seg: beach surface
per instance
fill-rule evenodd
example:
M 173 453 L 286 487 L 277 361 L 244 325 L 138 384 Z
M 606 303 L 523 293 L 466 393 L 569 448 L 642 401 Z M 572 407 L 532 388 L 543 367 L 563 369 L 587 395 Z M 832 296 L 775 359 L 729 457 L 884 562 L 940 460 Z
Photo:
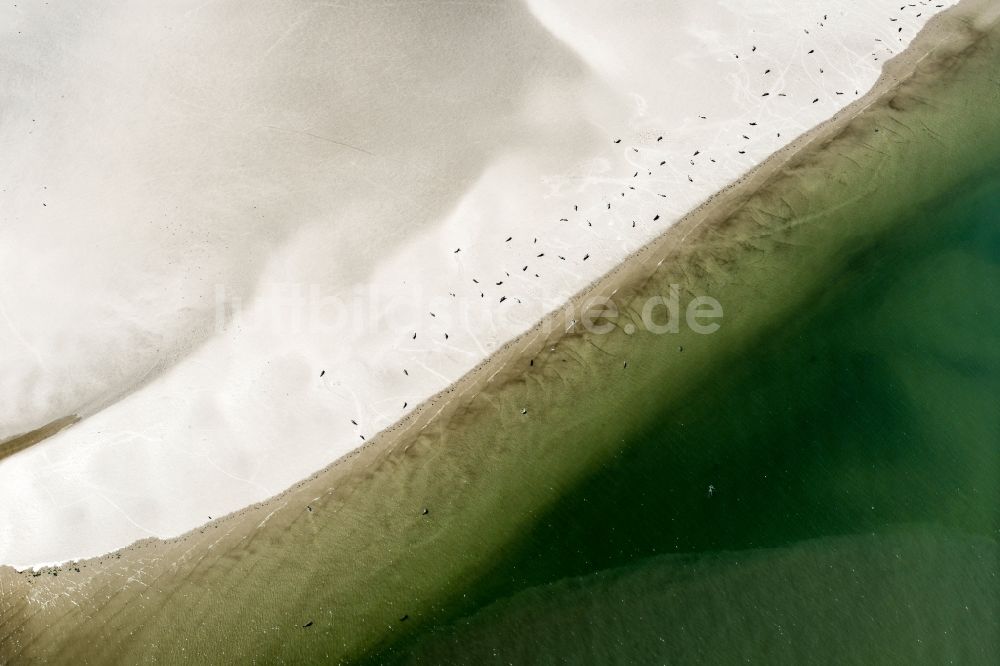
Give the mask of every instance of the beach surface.
M 559 2 L 449 5 L 177 3 L 151 10 L 115 3 L 4 8 L 0 74 L 3 84 L 0 261 L 0 442 L 13 441 L 53 423 L 80 418 L 74 425 L 0 460 L 0 562 L 25 567 L 99 555 L 146 537 L 171 537 L 272 496 L 348 454 L 437 394 L 762 160 L 869 91 L 883 68 L 947 2 L 898 5 L 890 0 L 860 0 L 845 4 L 764 2 L 634 3 L 627 11 L 595 2 L 582 8 Z
M 793 620 L 805 609 L 842 622 L 871 612 L 898 627 L 899 599 L 925 599 L 942 586 L 953 593 L 905 626 L 926 628 L 916 642 L 871 640 L 870 627 L 860 627 L 859 653 L 871 664 L 892 655 L 988 658 L 997 652 L 985 624 L 996 618 L 995 597 L 965 598 L 981 585 L 948 585 L 995 577 L 996 473 L 995 420 L 989 401 L 996 375 L 991 300 L 979 289 L 994 266 L 995 231 L 951 223 L 976 210 L 987 220 L 996 182 L 971 199 L 965 190 L 998 170 L 995 64 L 1000 50 L 989 2 L 968 1 L 921 33 L 913 48 L 892 62 L 872 92 L 779 152 L 575 297 L 616 294 L 622 317 L 606 336 L 566 328 L 567 316 L 557 313 L 504 346 L 477 369 L 344 458 L 277 495 L 172 539 L 148 539 L 98 558 L 28 572 L 0 567 L 0 661 L 79 659 L 85 662 L 239 658 L 387 663 L 408 656 L 446 654 L 463 639 L 475 655 L 491 616 L 500 622 L 488 638 L 522 625 L 516 593 L 559 599 L 563 576 L 597 591 L 581 603 L 617 598 L 618 580 L 627 588 L 697 574 L 714 590 L 729 580 L 751 609 L 754 594 Z M 725 324 L 716 335 L 626 333 L 651 294 L 661 294 L 673 283 L 686 295 L 710 293 L 726 304 Z M 799 589 L 757 584 L 745 560 L 774 575 L 831 586 L 852 597 L 850 605 L 803 605 Z M 827 399 L 795 409 L 781 392 L 805 396 L 810 383 L 828 385 L 827 366 L 841 373 L 832 384 L 844 429 L 813 428 L 811 410 L 831 411 Z M 815 626 L 787 628 L 781 649 L 816 645 Z M 937 311 L 951 293 L 934 279 L 957 273 L 958 309 Z M 850 392 L 866 378 L 882 404 L 858 404 Z M 698 554 L 730 551 L 703 562 L 648 557 L 670 551 Z M 443 642 L 407 643 L 454 621 Z M 656 594 L 629 605 L 642 614 L 664 601 Z M 755 625 L 736 615 L 725 618 L 733 632 Z M 850 441 L 848 423 L 877 429 Z M 865 375 L 873 354 L 890 373 Z M 939 211 L 918 227 L 910 224 L 921 210 Z M 515 602 L 493 614 L 489 604 L 504 596 Z M 813 339 L 829 340 L 820 365 Z M 975 326 L 948 326 L 978 311 Z M 855 645 L 841 635 L 822 650 Z M 936 589 L 920 575 L 942 571 Z M 698 649 L 675 632 L 674 646 Z M 969 418 L 955 419 L 959 395 Z M 745 392 L 726 389 L 737 380 L 750 385 Z M 954 639 L 968 635 L 985 637 L 974 644 Z M 799 512 L 803 502 L 813 506 L 808 520 Z M 634 578 L 617 567 L 638 565 Z M 720 627 L 709 620 L 690 629 Z M 939 202 L 964 202 L 956 211 Z M 926 247 L 950 250 L 936 257 Z

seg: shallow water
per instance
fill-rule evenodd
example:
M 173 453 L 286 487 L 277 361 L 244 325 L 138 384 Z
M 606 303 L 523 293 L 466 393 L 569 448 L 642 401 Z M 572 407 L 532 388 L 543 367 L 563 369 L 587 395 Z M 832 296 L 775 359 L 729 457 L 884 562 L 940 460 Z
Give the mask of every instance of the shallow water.
M 429 663 L 474 663 L 495 655 L 500 663 L 590 657 L 603 663 L 627 663 L 631 659 L 738 658 L 768 654 L 794 662 L 809 658 L 864 663 L 959 658 L 961 663 L 994 663 L 1000 654 L 1000 559 L 1000 408 L 1000 201 L 1000 165 L 995 165 L 906 220 L 906 233 L 891 234 L 847 259 L 822 294 L 678 404 L 668 404 L 598 472 L 563 498 L 540 522 L 518 554 L 498 567 L 496 589 L 531 589 L 427 638 L 413 660 Z M 661 553 L 684 553 L 687 559 L 664 557 Z
M 958 660 L 964 663 L 994 663 L 1000 655 L 1000 559 L 1000 302 L 1000 159 L 995 132 L 980 143 L 958 143 L 945 134 L 968 108 L 957 96 L 970 79 L 937 88 L 935 98 L 902 96 L 866 127 L 894 137 L 876 138 L 849 159 L 874 170 L 867 180 L 857 170 L 801 172 L 793 194 L 774 189 L 771 202 L 788 203 L 786 245 L 834 252 L 815 264 L 820 284 L 778 315 L 733 359 L 718 366 L 682 397 L 659 387 L 670 383 L 674 363 L 641 356 L 653 344 L 666 356 L 673 349 L 642 336 L 606 342 L 605 349 L 644 367 L 646 390 L 605 393 L 620 431 L 594 434 L 615 441 L 613 453 L 587 479 L 565 491 L 510 553 L 465 594 L 487 608 L 428 632 L 393 653 L 421 663 L 593 661 L 603 663 L 698 658 L 731 662 L 754 656 L 795 663 L 807 658 L 859 663 Z M 716 279 L 720 295 L 739 291 Z M 782 257 L 776 266 L 804 270 Z
M 898 534 L 873 534 L 801 542 L 788 548 L 730 552 L 695 558 L 664 555 L 645 558 L 627 566 L 528 589 L 489 608 L 417 647 L 409 663 L 511 663 L 515 664 L 558 663 L 642 664 L 653 663 L 995 663 L 999 640 L 994 630 L 998 602 L 995 562 L 1000 554 L 996 541 L 914 530 Z

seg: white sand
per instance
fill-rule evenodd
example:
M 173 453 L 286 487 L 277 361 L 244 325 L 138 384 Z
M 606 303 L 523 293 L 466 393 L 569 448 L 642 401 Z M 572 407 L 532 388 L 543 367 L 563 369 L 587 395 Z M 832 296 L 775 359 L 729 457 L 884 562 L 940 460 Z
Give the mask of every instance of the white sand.
M 176 1 L 157 3 L 89 2 L 0 8 L 0 403 L 0 441 L 76 412 L 81 423 L 0 463 L 0 563 L 27 566 L 101 554 L 147 536 L 172 536 L 277 492 L 333 461 L 451 382 L 723 186 L 872 87 L 883 61 L 900 51 L 933 14 L 954 2 L 904 4 L 896 0 L 823 1 L 717 0 L 612 3 L 533 0 L 526 4 Z M 220 292 L 230 325 L 216 326 Z

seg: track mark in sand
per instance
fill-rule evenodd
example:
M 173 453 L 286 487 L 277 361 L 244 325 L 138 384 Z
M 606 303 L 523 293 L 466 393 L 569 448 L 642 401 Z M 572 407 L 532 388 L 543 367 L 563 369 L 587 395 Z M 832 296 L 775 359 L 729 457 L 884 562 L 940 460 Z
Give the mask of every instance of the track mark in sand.
M 269 125 L 265 125 L 266 128 L 281 132 L 303 135 L 324 141 L 375 157 L 374 154 L 362 148 L 343 142 L 307 131 L 288 129 Z

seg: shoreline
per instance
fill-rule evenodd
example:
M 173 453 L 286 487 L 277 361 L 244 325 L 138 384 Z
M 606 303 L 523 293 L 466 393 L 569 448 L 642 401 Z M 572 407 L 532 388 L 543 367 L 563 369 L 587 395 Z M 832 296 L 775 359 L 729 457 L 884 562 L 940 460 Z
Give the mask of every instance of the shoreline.
M 813 0 L 786 12 L 776 5 L 735 5 L 715 0 L 687 11 L 660 5 L 636 7 L 613 32 L 602 27 L 609 9 L 579 14 L 544 10 L 532 2 L 500 11 L 514 20 L 504 33 L 520 34 L 519 25 L 536 26 L 546 74 L 526 78 L 545 95 L 525 94 L 522 113 L 474 114 L 474 126 L 484 134 L 518 119 L 516 132 L 476 153 L 483 158 L 429 190 L 418 184 L 412 192 L 430 213 L 390 232 L 328 189 L 294 198 L 322 215 L 320 223 L 305 223 L 295 202 L 271 201 L 285 234 L 243 267 L 257 275 L 249 298 L 227 272 L 215 278 L 215 333 L 184 357 L 170 356 L 148 374 L 156 380 L 0 466 L 2 517 L 11 537 L 0 536 L 0 561 L 21 566 L 98 556 L 147 537 L 174 538 L 222 516 L 268 499 L 326 467 L 387 428 L 402 429 L 401 418 L 423 401 L 437 399 L 433 412 L 456 393 L 440 398 L 492 354 L 520 336 L 558 337 L 568 302 L 608 274 L 628 275 L 635 270 L 619 264 L 782 147 L 873 87 L 889 54 L 902 49 L 932 16 L 955 1 L 901 8 L 883 0 L 868 0 L 830 13 Z M 35 394 L 73 395 L 80 384 L 118 381 L 98 367 L 113 365 L 128 375 L 149 366 L 132 362 L 152 351 L 140 339 L 97 353 L 46 354 L 46 339 L 63 327 L 58 316 L 45 331 L 24 330 L 49 368 Z M 341 170 L 325 142 L 263 132 L 264 154 L 291 158 L 258 166 L 292 181 L 304 165 L 296 150 Z M 386 145 L 358 177 L 362 181 L 342 188 L 346 194 L 404 206 L 405 191 L 385 200 L 378 187 L 424 143 Z M 196 186 L 178 189 L 169 181 L 142 189 L 144 201 L 161 202 L 160 194 L 190 200 L 164 220 L 185 220 L 203 205 Z M 151 334 L 174 324 L 165 307 L 144 308 L 128 299 L 116 312 Z M 270 198 L 249 183 L 228 194 L 238 179 L 223 178 L 212 191 L 229 212 Z M 619 50 L 628 71 L 609 69 L 586 39 L 597 34 Z M 101 329 L 95 340 L 123 335 L 132 328 L 91 316 L 80 324 Z M 35 362 L 25 355 L 6 378 L 16 397 L 21 375 Z M 124 282 L 145 293 L 162 282 L 141 277 Z M 430 97 L 418 97 L 404 117 L 418 120 Z M 373 138 L 386 136 L 378 116 L 362 124 Z M 79 285 L 79 299 L 101 300 L 103 291 Z M 670 49 L 643 38 L 657 24 Z M 335 75 L 313 57 L 305 58 L 319 78 Z M 125 248 L 138 257 L 148 236 L 144 233 Z M 715 21 L 725 31 L 715 38 L 700 31 Z M 314 25 L 302 38 L 321 40 L 325 27 Z M 468 153 L 461 139 L 433 142 Z M 217 242 L 207 249 L 224 264 L 227 255 Z M 54 418 L 71 412 L 41 400 Z M 205 137 L 229 145 L 229 136 L 207 131 Z M 711 86 L 691 87 L 698 75 L 711 78 Z M 315 96 L 304 95 L 295 105 L 317 106 Z M 163 169 L 179 155 L 173 150 L 164 153 Z M 570 90 L 561 93 L 563 74 L 572 76 Z M 646 103 L 629 99 L 629 91 L 640 91 Z M 304 175 L 306 185 L 331 179 Z M 471 19 L 481 11 L 472 6 L 462 14 Z M 248 240 L 256 233 L 236 223 Z M 202 67 L 184 76 L 198 81 Z M 170 229 L 156 223 L 153 237 Z M 198 297 L 211 305 L 208 287 Z M 20 411 L 9 427 L 32 411 Z M 185 40 L 203 36 L 196 27 Z
M 870 90 L 826 120 L 798 137 L 730 184 L 714 193 L 651 241 L 629 255 L 613 268 L 576 293 L 562 306 L 546 314 L 528 330 L 500 346 L 489 356 L 447 387 L 415 406 L 411 412 L 328 465 L 272 496 L 176 536 L 165 539 L 150 537 L 98 556 L 47 563 L 24 568 L 0 565 L 0 573 L 5 569 L 19 573 L 47 571 L 121 556 L 125 552 L 178 543 L 212 528 L 231 523 L 247 513 L 261 514 L 272 508 L 258 527 L 269 521 L 272 515 L 287 504 L 284 500 L 317 482 L 329 485 L 355 474 L 363 475 L 366 467 L 384 460 L 402 444 L 405 452 L 407 438 L 418 434 L 441 418 L 460 409 L 464 399 L 499 380 L 506 381 L 519 374 L 516 366 L 544 348 L 576 334 L 569 327 L 573 314 L 583 310 L 589 300 L 614 297 L 621 289 L 640 289 L 671 251 L 682 249 L 696 239 L 706 223 L 723 222 L 748 199 L 762 189 L 786 167 L 815 144 L 825 144 L 835 139 L 851 120 L 881 100 L 912 75 L 921 62 L 938 50 L 950 46 L 949 38 L 959 38 L 951 24 L 963 23 L 965 33 L 978 31 L 980 23 L 992 24 L 999 20 L 1000 9 L 994 9 L 992 17 L 986 0 L 962 0 L 958 4 L 931 18 L 906 49 L 885 62 L 880 77 Z
M 424 422 L 330 466 L 274 498 L 229 515 L 172 541 L 150 539 L 74 566 L 31 574 L 0 567 L 0 659 L 34 658 L 138 661 L 148 657 L 150 644 L 163 651 L 183 644 L 189 655 L 239 655 L 291 661 L 334 657 L 381 664 L 376 655 L 401 654 L 424 629 L 453 621 L 533 580 L 532 553 L 565 538 L 587 538 L 589 520 L 571 524 L 579 509 L 600 523 L 617 494 L 589 510 L 578 502 L 598 492 L 590 481 L 614 470 L 651 427 L 669 426 L 671 440 L 654 441 L 653 465 L 665 467 L 667 487 L 652 492 L 651 512 L 677 492 L 667 468 L 681 464 L 680 529 L 685 506 L 703 518 L 732 500 L 743 464 L 765 454 L 737 432 L 719 433 L 711 419 L 698 430 L 698 396 L 725 395 L 731 371 L 739 373 L 740 359 L 795 322 L 861 254 L 877 260 L 882 243 L 906 243 L 908 210 L 952 191 L 981 166 L 994 170 L 1000 142 L 989 107 L 976 100 L 997 98 L 992 67 L 999 53 L 996 28 L 980 36 L 965 22 L 950 22 L 956 38 L 892 91 L 834 132 L 830 149 L 814 148 L 782 162 L 745 201 L 730 194 L 733 210 L 708 224 L 694 222 L 665 249 L 671 259 L 661 265 L 655 254 L 605 277 L 609 292 L 620 282 L 622 311 L 635 322 L 644 298 L 677 281 L 692 292 L 715 293 L 727 304 L 726 326 L 709 339 L 683 329 L 679 335 L 630 337 L 620 329 L 605 337 L 554 330 L 555 350 L 547 349 L 541 333 L 508 352 L 540 353 L 529 373 L 509 356 L 478 374 L 475 385 L 426 409 Z M 723 454 L 731 465 L 706 479 L 698 469 Z M 719 482 L 721 505 L 704 506 L 704 484 Z M 770 352 L 790 368 L 805 355 L 786 357 L 781 341 Z M 941 157 L 942 164 L 963 165 L 950 174 L 920 167 Z M 672 536 L 665 534 L 655 552 L 671 550 Z M 744 446 L 731 448 L 725 442 L 734 435 Z M 565 532 L 551 528 L 568 519 Z M 874 173 L 882 185 L 868 187 Z

